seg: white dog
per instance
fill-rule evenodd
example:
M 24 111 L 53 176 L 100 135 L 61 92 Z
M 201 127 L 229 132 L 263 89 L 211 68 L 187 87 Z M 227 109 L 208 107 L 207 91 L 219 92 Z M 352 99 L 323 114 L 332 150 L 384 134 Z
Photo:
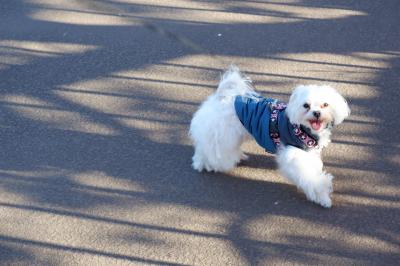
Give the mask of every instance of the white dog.
M 331 87 L 312 85 L 295 87 L 287 105 L 276 100 L 263 98 L 253 89 L 250 79 L 242 75 L 236 67 L 232 66 L 223 76 L 216 92 L 208 97 L 195 114 L 191 122 L 189 134 L 195 147 L 192 166 L 200 172 L 204 169 L 208 171 L 223 172 L 230 171 L 243 159 L 248 158 L 241 149 L 241 145 L 251 134 L 259 144 L 271 153 L 275 153 L 279 167 L 281 173 L 305 193 L 308 199 L 325 207 L 331 207 L 332 175 L 323 171 L 323 164 L 321 158 L 321 149 L 329 144 L 332 127 L 341 123 L 350 115 L 350 110 L 345 99 Z

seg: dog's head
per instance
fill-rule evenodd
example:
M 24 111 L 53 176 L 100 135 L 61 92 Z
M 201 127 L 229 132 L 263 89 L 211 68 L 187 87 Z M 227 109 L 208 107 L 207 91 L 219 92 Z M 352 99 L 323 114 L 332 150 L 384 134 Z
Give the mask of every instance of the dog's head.
M 350 115 L 350 110 L 346 100 L 334 89 L 328 86 L 308 85 L 307 86 L 301 85 L 294 89 L 288 103 L 286 111 L 289 119 L 292 124 L 299 124 L 311 129 L 311 132 L 318 135 L 326 129 L 330 129 L 331 127 L 342 123 L 344 119 Z

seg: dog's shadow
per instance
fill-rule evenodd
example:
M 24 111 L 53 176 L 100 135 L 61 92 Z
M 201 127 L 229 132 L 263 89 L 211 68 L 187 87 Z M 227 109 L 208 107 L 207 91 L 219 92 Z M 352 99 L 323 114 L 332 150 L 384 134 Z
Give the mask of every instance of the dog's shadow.
M 251 213 L 256 216 L 268 213 L 276 212 L 276 205 L 285 206 L 298 206 L 303 208 L 322 209 L 319 205 L 314 204 L 307 200 L 304 194 L 293 185 L 288 183 L 277 182 L 265 176 L 265 179 L 254 179 L 250 177 L 245 177 L 238 175 L 234 172 L 214 173 L 216 172 L 203 172 L 200 179 L 208 184 L 206 193 L 212 195 L 213 202 L 217 202 L 218 208 L 233 211 L 239 211 L 234 208 L 239 208 L 242 215 L 247 217 Z M 250 207 L 243 210 L 243 206 Z
M 246 160 L 242 160 L 238 165 L 238 167 L 245 167 L 263 169 L 271 170 L 275 170 L 279 167 L 278 166 L 274 157 L 275 156 L 269 155 L 265 155 L 257 154 L 245 153 L 250 157 Z

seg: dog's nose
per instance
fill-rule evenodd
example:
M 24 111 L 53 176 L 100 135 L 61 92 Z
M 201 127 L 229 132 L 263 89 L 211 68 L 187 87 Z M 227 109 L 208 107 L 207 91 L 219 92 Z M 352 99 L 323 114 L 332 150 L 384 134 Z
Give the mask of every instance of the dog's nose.
M 313 111 L 313 114 L 318 120 L 321 115 L 321 112 L 319 111 Z

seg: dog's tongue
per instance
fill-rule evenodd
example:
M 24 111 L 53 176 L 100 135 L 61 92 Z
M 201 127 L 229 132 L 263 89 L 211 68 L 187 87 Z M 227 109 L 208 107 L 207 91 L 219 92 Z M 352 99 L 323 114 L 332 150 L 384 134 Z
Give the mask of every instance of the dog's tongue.
M 312 129 L 315 129 L 313 130 L 318 131 L 321 127 L 321 121 L 317 120 L 311 120 L 310 122 Z

